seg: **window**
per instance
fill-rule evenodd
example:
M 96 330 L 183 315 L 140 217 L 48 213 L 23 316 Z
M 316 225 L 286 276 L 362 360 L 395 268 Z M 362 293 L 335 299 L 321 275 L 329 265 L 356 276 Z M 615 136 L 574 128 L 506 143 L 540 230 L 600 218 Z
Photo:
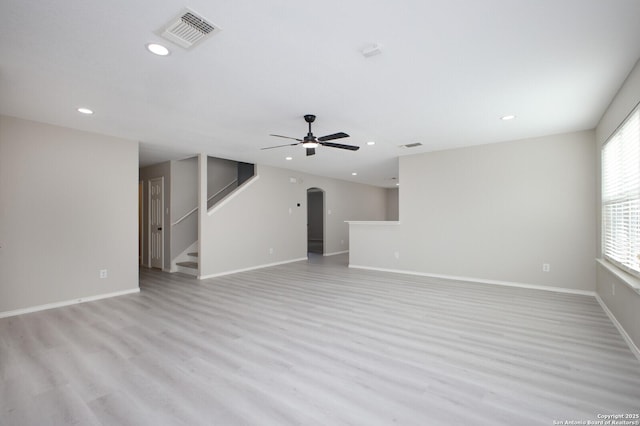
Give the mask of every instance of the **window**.
M 604 258 L 623 269 L 636 275 L 640 276 L 640 108 L 636 108 L 605 144 L 602 150 L 602 247 Z

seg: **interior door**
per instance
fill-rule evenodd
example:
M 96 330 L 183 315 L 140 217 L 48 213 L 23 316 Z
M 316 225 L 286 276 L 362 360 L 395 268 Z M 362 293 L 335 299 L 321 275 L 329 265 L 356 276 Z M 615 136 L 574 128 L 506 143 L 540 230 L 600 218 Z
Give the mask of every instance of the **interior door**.
M 150 247 L 150 264 L 152 268 L 163 268 L 163 212 L 164 208 L 163 197 L 163 177 L 151 179 L 149 182 L 149 225 Z

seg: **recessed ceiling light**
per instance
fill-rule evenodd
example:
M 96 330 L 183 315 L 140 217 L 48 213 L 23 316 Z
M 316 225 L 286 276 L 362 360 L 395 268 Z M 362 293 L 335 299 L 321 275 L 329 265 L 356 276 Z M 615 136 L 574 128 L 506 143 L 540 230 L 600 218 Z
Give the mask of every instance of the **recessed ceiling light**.
M 81 108 L 77 108 L 77 111 L 81 113 L 87 115 L 91 115 L 95 113 L 90 109 L 85 107 L 79 107 Z
M 352 174 L 351 172 L 352 176 L 356 176 L 357 174 L 357 172 L 352 172 Z
M 400 186 L 400 183 L 396 183 L 396 186 Z
M 374 141 L 371 141 L 367 142 L 367 145 L 371 145 L 369 146 L 375 145 L 376 142 Z
M 156 43 L 150 43 L 146 45 L 146 48 L 152 53 L 159 56 L 166 56 L 170 53 L 168 49 L 164 46 Z
M 506 121 L 515 119 L 517 117 L 514 115 L 505 115 L 507 116 L 503 116 L 502 115 L 501 120 Z
M 285 158 L 285 160 L 290 161 L 294 158 L 291 157 L 289 156 Z

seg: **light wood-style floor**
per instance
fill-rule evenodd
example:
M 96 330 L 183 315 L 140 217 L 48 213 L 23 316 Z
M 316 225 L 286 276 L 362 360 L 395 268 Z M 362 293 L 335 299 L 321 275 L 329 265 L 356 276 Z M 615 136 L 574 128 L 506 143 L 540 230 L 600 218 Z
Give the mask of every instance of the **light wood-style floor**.
M 0 320 L 0 424 L 5 425 L 433 425 L 552 425 L 554 420 L 595 420 L 598 414 L 638 413 L 640 409 L 640 364 L 593 297 L 347 269 L 347 256 L 339 255 L 202 281 L 146 269 L 141 271 L 141 293 Z

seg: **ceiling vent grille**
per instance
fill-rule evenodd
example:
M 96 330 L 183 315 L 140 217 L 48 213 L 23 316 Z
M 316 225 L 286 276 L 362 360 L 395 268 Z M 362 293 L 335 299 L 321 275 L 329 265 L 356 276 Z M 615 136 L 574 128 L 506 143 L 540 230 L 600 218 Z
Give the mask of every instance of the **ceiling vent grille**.
M 404 145 L 400 145 L 400 148 L 412 148 L 422 146 L 422 144 L 418 142 L 419 143 L 412 143 Z
M 186 9 L 171 21 L 160 31 L 160 35 L 164 38 L 188 50 L 201 42 L 206 38 L 221 30 L 202 17 L 188 9 Z

